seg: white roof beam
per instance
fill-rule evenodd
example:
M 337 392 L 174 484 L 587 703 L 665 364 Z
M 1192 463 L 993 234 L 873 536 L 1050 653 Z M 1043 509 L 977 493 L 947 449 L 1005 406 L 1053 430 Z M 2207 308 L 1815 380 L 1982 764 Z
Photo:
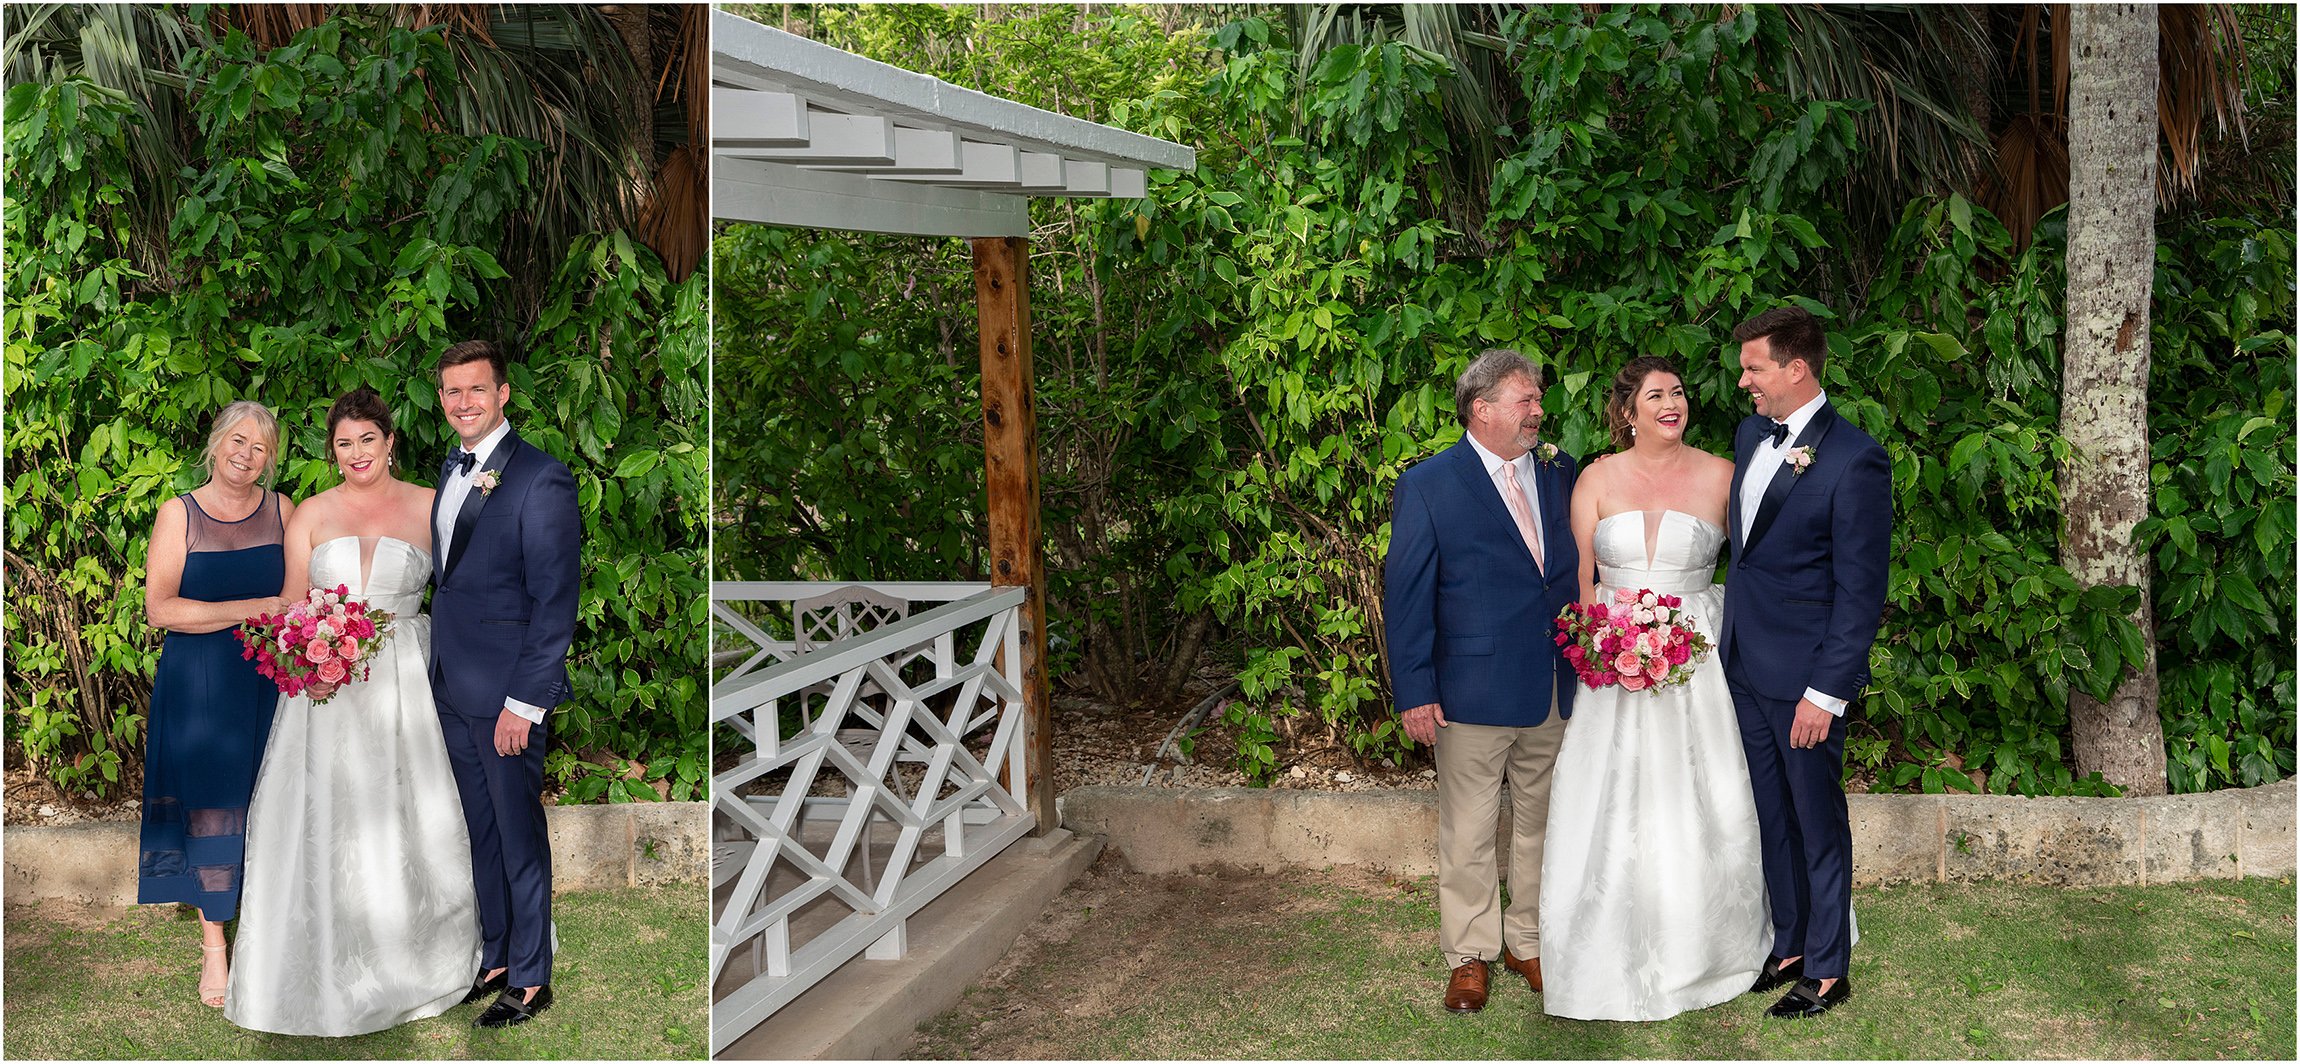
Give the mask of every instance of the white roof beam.
M 865 163 L 829 165 L 808 164 L 810 169 L 850 173 L 896 173 L 918 175 L 956 175 L 962 173 L 961 141 L 957 133 L 947 130 L 935 130 L 896 126 L 894 130 L 894 159 L 887 164 Z
M 903 121 L 914 119 L 957 130 L 962 136 L 1011 141 L 1026 149 L 1147 168 L 1194 170 L 1196 152 L 1190 147 L 1047 111 L 943 82 L 933 77 L 849 54 L 829 45 L 801 38 L 719 10 L 712 13 L 713 77 L 725 83 L 798 92 L 815 101 L 844 110 L 867 111 Z
M 893 124 L 886 118 L 870 115 L 841 114 L 814 111 L 809 114 L 810 140 L 803 146 L 735 149 L 727 153 L 736 157 L 798 164 L 890 166 L 896 163 L 896 138 Z
M 803 100 L 793 93 L 751 90 L 714 86 L 712 90 L 713 144 L 717 147 L 759 148 L 804 146 L 810 139 L 809 115 Z
M 891 180 L 857 180 L 853 175 L 825 172 L 787 164 L 719 155 L 714 161 L 714 218 L 801 227 L 932 236 L 971 237 L 1026 236 L 1029 230 L 1027 198 Z

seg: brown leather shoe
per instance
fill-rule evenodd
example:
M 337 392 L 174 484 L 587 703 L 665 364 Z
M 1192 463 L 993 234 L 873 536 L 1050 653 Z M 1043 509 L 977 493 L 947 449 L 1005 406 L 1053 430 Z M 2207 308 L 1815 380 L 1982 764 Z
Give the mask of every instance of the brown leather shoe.
M 1487 961 L 1471 960 L 1453 969 L 1450 977 L 1443 1007 L 1454 1013 L 1472 1013 L 1482 1010 L 1488 999 L 1489 978 Z
M 1505 968 L 1525 976 L 1533 993 L 1543 993 L 1543 985 L 1539 956 L 1527 960 L 1519 960 L 1505 948 L 1503 952 L 1503 961 Z

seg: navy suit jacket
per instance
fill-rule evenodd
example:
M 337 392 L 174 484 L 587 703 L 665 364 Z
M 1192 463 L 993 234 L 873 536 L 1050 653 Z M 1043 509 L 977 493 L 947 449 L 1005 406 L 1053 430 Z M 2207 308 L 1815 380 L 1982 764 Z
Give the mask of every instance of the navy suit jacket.
M 1394 492 L 1391 542 L 1384 570 L 1384 621 L 1392 689 L 1398 711 L 1437 702 L 1449 722 L 1525 728 L 1546 721 L 1554 694 L 1561 716 L 1569 718 L 1576 680 L 1555 640 L 1554 618 L 1578 596 L 1578 551 L 1570 529 L 1569 506 L 1578 466 L 1566 453 L 1538 464 L 1530 489 L 1536 493 L 1545 568 L 1538 570 L 1479 455 L 1466 437 L 1456 445 L 1405 470 Z
M 1744 677 L 1760 695 L 1794 703 L 1808 687 L 1850 701 L 1858 698 L 1870 681 L 1869 655 L 1879 627 L 1887 588 L 1892 519 L 1890 460 L 1879 444 L 1824 403 L 1791 446 L 1813 446 L 1814 462 L 1801 474 L 1784 464 L 1769 483 L 1745 542 L 1743 537 L 1742 486 L 1753 453 L 1772 428 L 1773 420 L 1757 414 L 1737 428 L 1728 524 L 1733 546 L 1719 646 L 1720 661 L 1731 662 L 1736 652 L 1745 659 Z
M 468 717 L 494 718 L 504 710 L 507 696 L 548 710 L 572 694 L 565 661 L 574 635 L 580 587 L 581 520 L 573 478 L 565 465 L 511 432 L 482 467 L 498 472 L 499 484 L 484 496 L 474 486 L 458 514 L 451 541 L 435 554 L 433 682 L 445 705 Z

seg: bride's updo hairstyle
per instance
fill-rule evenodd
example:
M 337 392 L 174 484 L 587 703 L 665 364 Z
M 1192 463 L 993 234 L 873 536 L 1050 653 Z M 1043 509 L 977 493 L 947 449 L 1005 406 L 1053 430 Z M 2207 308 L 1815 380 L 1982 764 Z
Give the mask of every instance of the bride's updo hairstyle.
M 1632 426 L 1638 397 L 1647 378 L 1655 373 L 1668 373 L 1683 382 L 1685 377 L 1674 361 L 1663 356 L 1641 355 L 1629 360 L 1616 375 L 1608 392 L 1605 404 L 1605 418 L 1615 449 L 1626 452 L 1633 444 Z
M 340 396 L 330 407 L 327 418 L 325 448 L 332 454 L 332 442 L 339 424 L 349 419 L 374 423 L 388 440 L 394 438 L 394 429 L 389 408 L 378 392 L 369 386 L 363 385 Z

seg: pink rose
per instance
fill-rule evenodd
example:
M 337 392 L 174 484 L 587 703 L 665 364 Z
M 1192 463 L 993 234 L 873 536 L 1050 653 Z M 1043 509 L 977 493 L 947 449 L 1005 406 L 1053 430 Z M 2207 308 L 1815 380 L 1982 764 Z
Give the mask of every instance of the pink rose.
M 1635 652 L 1628 650 L 1623 650 L 1613 658 L 1614 669 L 1625 676 L 1641 672 L 1641 665 Z
M 331 685 L 343 682 L 349 674 L 349 669 L 346 663 L 340 660 L 329 660 L 319 666 L 318 675 L 320 680 Z
M 1636 691 L 1644 689 L 1648 684 L 1644 676 L 1640 673 L 1628 673 L 1622 675 L 1619 680 L 1620 686 L 1627 691 Z
M 1666 678 L 1672 663 L 1662 657 L 1656 656 L 1647 664 L 1646 674 L 1657 683 Z
M 337 648 L 337 656 L 344 662 L 348 663 L 360 660 L 362 653 L 357 641 L 347 637 Z
M 314 637 L 310 640 L 304 649 L 304 659 L 315 664 L 327 662 L 333 657 L 333 647 L 326 639 Z

